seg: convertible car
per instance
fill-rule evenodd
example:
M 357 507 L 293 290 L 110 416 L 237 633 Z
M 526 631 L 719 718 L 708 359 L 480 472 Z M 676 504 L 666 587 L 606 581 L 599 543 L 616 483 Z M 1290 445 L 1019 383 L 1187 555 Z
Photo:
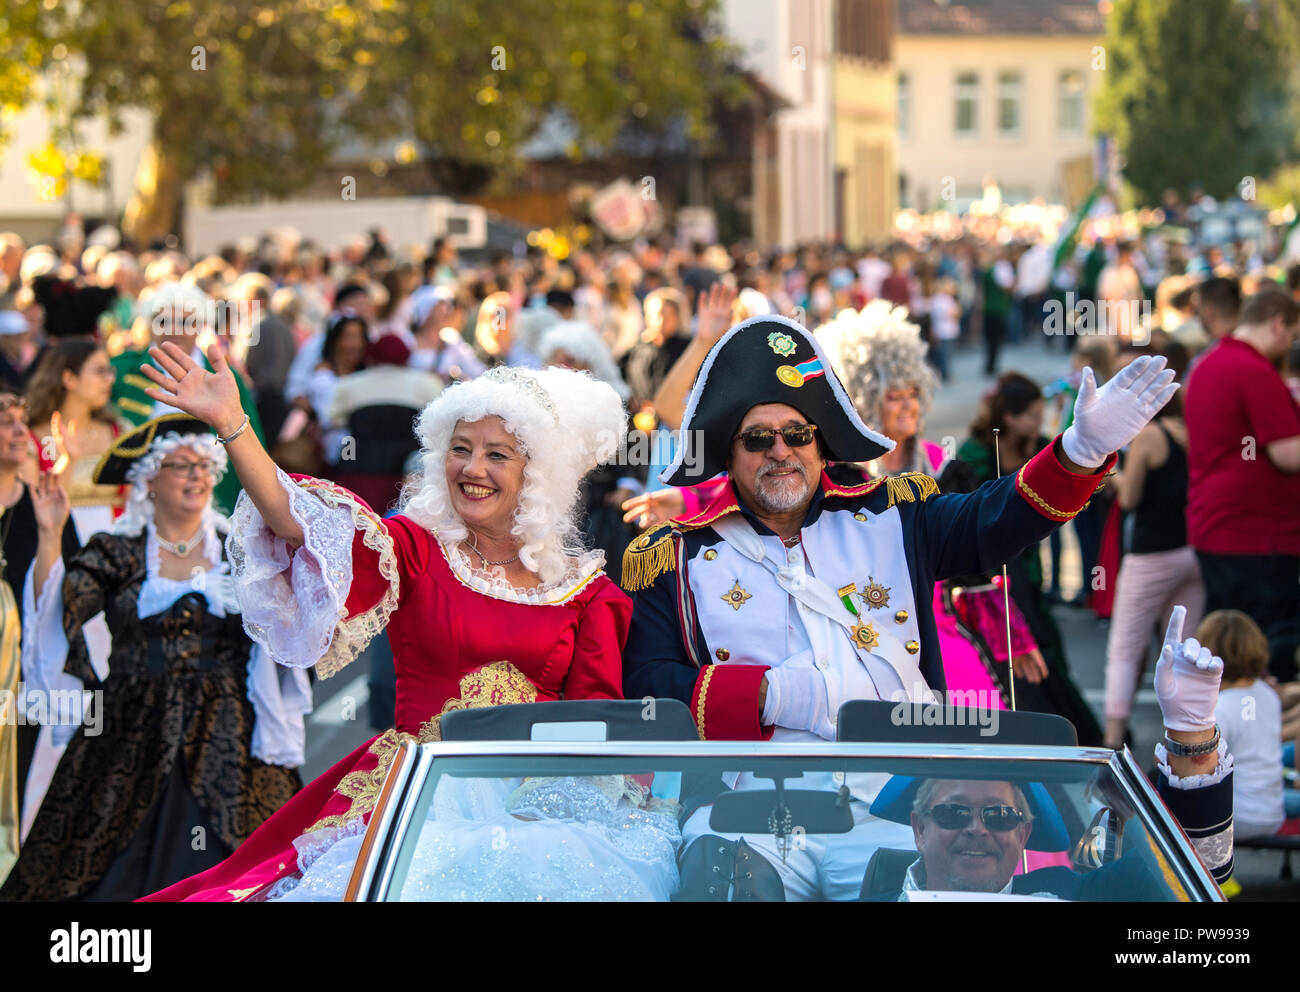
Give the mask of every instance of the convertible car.
M 461 710 L 444 716 L 441 742 L 406 745 L 388 771 L 345 896 L 354 901 L 565 900 L 777 901 L 809 898 L 872 901 L 1065 899 L 1091 901 L 1222 901 L 1221 891 L 1130 752 L 1077 747 L 1071 725 L 1053 716 L 1003 713 L 991 726 L 970 715 L 866 702 L 846 703 L 838 718 L 840 741 L 809 744 L 700 741 L 687 708 L 675 700 L 575 701 Z

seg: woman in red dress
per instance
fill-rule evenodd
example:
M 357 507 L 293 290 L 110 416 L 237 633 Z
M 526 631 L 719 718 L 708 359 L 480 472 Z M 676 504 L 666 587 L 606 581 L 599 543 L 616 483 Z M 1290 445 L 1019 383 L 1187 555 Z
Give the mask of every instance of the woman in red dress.
M 221 865 L 148 897 L 152 900 L 245 901 L 277 898 L 292 891 L 309 867 L 338 841 L 363 833 L 393 755 L 405 739 L 439 740 L 441 714 L 463 707 L 574 698 L 621 698 L 621 655 L 631 611 L 630 600 L 602 573 L 603 555 L 582 549 L 573 513 L 582 475 L 616 453 L 626 430 L 622 404 L 612 389 L 577 371 L 500 369 L 448 389 L 423 412 L 416 429 L 423 446 L 422 476 L 405 492 L 401 514 L 383 520 L 349 491 L 320 479 L 287 476 L 276 467 L 247 426 L 234 381 L 219 348 L 210 349 L 211 374 L 170 344 L 150 351 L 162 369 L 142 368 L 157 385 L 149 394 L 204 420 L 218 430 L 244 487 L 232 518 L 229 550 L 246 629 L 280 664 L 329 677 L 355 658 L 374 635 L 387 626 L 397 673 L 396 726 L 345 757 L 286 804 Z

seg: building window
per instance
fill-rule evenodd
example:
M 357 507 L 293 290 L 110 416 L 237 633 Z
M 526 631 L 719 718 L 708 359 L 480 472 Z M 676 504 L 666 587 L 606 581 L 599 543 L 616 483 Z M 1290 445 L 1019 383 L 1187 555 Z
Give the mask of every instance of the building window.
M 1084 76 L 1081 70 L 1067 70 L 1060 73 L 1058 77 L 1058 132 L 1061 137 L 1081 137 L 1084 132 Z
M 897 81 L 897 122 L 898 136 L 900 140 L 905 140 L 909 137 L 910 129 L 910 81 L 907 73 L 899 73 Z
M 998 132 L 1000 137 L 1011 138 L 1020 137 L 1022 129 L 1022 78 L 1020 73 L 1015 71 L 1003 71 L 998 74 Z
M 977 73 L 965 72 L 957 75 L 955 84 L 954 121 L 954 134 L 959 137 L 975 137 L 978 133 L 979 78 Z

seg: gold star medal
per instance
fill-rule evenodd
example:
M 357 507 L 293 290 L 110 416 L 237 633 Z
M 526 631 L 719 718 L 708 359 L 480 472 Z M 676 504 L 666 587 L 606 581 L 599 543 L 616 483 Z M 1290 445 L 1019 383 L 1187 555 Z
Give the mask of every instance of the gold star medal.
M 887 607 L 890 599 L 890 588 L 875 582 L 874 577 L 869 576 L 867 586 L 861 594 L 862 600 L 869 610 L 879 609 Z
M 860 648 L 867 651 L 873 651 L 879 643 L 877 634 L 872 624 L 865 621 L 860 620 L 853 627 L 850 633 L 855 644 Z
M 739 610 L 744 603 L 753 596 L 740 586 L 739 580 L 737 579 L 732 589 L 722 595 L 722 599 L 735 610 Z

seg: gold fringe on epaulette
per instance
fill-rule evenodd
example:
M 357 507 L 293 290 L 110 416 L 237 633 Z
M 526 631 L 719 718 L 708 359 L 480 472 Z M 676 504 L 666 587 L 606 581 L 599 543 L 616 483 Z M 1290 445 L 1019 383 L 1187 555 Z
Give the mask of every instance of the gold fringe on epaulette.
M 666 530 L 657 538 L 648 533 L 631 542 L 623 556 L 621 583 L 625 591 L 634 592 L 649 588 L 660 575 L 676 568 L 676 554 L 671 530 Z
M 927 474 L 916 472 L 888 478 L 886 483 L 888 495 L 888 507 L 900 502 L 915 502 L 918 497 L 922 501 L 939 494 L 937 482 Z

